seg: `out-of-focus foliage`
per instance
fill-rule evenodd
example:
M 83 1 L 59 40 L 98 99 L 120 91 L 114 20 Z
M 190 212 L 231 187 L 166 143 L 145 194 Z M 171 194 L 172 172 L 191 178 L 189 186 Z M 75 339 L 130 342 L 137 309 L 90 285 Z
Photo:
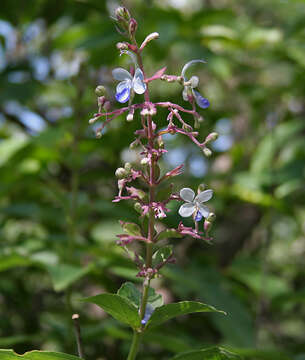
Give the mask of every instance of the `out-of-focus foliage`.
M 223 345 L 247 359 L 305 359 L 305 281 L 304 203 L 305 115 L 305 2 L 300 0 L 212 0 L 183 0 L 135 1 L 124 1 L 139 22 L 139 41 L 152 31 L 160 32 L 160 39 L 145 49 L 145 64 L 148 74 L 166 65 L 169 73 L 178 75 L 186 62 L 194 58 L 204 58 L 208 62 L 193 69 L 200 78 L 201 93 L 212 102 L 200 131 L 203 139 L 210 131 L 218 131 L 221 136 L 214 144 L 212 157 L 206 160 L 197 148 L 183 138 L 167 137 L 166 146 L 169 152 L 163 165 L 165 170 L 185 161 L 185 173 L 174 183 L 177 190 L 184 186 L 194 188 L 203 181 L 216 191 L 212 202 L 217 218 L 213 231 L 214 247 L 191 240 L 175 240 L 174 247 L 177 263 L 164 269 L 164 277 L 154 283 L 167 302 L 191 299 L 208 303 L 228 313 L 227 317 L 216 314 L 196 314 L 179 318 L 152 330 L 146 336 L 141 359 L 168 359 L 178 353 L 216 344 Z M 76 354 L 70 314 L 80 312 L 85 354 L 88 359 L 121 359 L 126 357 L 131 335 L 128 329 L 109 317 L 92 304 L 84 304 L 78 300 L 103 292 L 115 292 L 126 279 L 137 281 L 133 265 L 114 241 L 119 230 L 118 220 L 136 221 L 136 212 L 126 204 L 115 204 L 111 202 L 117 190 L 113 172 L 125 161 L 135 161 L 138 154 L 129 150 L 138 119 L 129 124 L 121 117 L 111 124 L 101 139 L 97 140 L 87 121 L 96 110 L 94 87 L 101 82 L 106 86 L 114 102 L 114 83 L 110 73 L 113 67 L 128 66 L 128 60 L 118 56 L 115 43 L 121 40 L 110 17 L 117 3 L 110 1 L 2 0 L 0 8 L 0 224 L 1 243 L 0 254 L 0 348 L 13 348 L 20 353 L 36 348 Z M 182 102 L 181 87 L 156 81 L 152 86 L 152 100 Z M 166 223 L 173 226 L 180 220 L 174 206 Z M 157 122 L 160 127 L 166 120 L 160 112 Z

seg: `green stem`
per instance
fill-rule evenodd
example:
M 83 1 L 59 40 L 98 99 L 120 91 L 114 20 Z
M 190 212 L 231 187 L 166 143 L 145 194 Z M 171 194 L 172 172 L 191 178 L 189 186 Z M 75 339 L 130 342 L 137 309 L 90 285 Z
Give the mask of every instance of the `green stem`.
M 138 350 L 140 342 L 141 337 L 141 333 L 134 331 L 133 338 L 129 353 L 127 360 L 134 360 L 136 357 Z

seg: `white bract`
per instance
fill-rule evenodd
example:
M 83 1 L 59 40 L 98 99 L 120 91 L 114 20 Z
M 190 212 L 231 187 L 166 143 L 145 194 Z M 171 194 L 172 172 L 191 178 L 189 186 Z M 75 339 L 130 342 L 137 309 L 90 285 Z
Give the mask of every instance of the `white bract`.
M 116 88 L 116 100 L 121 103 L 124 103 L 128 101 L 132 90 L 138 94 L 143 94 L 146 89 L 146 85 L 144 81 L 144 76 L 142 71 L 140 68 L 136 68 L 135 73 L 133 77 L 128 71 L 122 68 L 117 68 L 112 71 L 113 78 L 120 81 Z
M 182 205 L 181 205 L 178 212 L 183 217 L 188 217 L 192 215 L 196 212 L 196 221 L 200 221 L 203 215 L 206 219 L 209 215 L 210 211 L 208 207 L 202 204 L 212 198 L 213 194 L 213 190 L 209 189 L 201 192 L 195 197 L 195 194 L 193 190 L 189 188 L 184 188 L 180 190 L 180 197 L 186 202 Z
M 198 91 L 194 90 L 194 89 L 198 87 L 199 83 L 199 79 L 197 76 L 193 76 L 188 80 L 185 75 L 185 74 L 187 70 L 192 64 L 197 63 L 205 63 L 205 61 L 203 60 L 193 60 L 184 65 L 184 66 L 182 70 L 181 75 L 185 83 L 189 83 L 189 85 L 185 85 L 182 94 L 183 98 L 185 101 L 189 101 L 188 94 L 192 95 L 195 99 L 196 102 L 198 106 L 204 109 L 208 107 L 209 107 L 210 104 L 208 99 L 204 98 Z

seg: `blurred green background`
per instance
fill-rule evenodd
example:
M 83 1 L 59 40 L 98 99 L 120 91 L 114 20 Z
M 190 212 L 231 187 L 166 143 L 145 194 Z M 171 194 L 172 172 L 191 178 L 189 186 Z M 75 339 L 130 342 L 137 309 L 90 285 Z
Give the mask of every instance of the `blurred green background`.
M 0 8 L 0 262 L 0 348 L 13 348 L 20 353 L 36 348 L 76 353 L 71 317 L 72 312 L 80 312 L 86 359 L 122 359 L 126 357 L 132 333 L 93 305 L 83 304 L 79 299 L 105 291 L 115 292 L 125 280 L 136 280 L 134 266 L 115 242 L 115 235 L 120 233 L 119 219 L 136 221 L 136 213 L 129 203 L 111 203 L 118 190 L 113 172 L 125 162 L 138 160 L 138 153 L 128 150 L 134 131 L 140 127 L 138 118 L 128 124 L 123 116 L 113 121 L 101 139 L 95 139 L 93 127 L 87 124 L 96 109 L 95 87 L 102 82 L 111 95 L 113 109 L 119 105 L 114 101 L 115 84 L 110 73 L 115 66 L 128 67 L 128 59 L 119 56 L 115 44 L 123 38 L 116 33 L 111 16 L 118 4 L 127 6 L 138 21 L 138 41 L 153 31 L 160 32 L 160 39 L 149 45 L 143 55 L 148 75 L 166 65 L 167 73 L 179 75 L 184 64 L 194 58 L 205 58 L 208 64 L 195 66 L 190 71 L 199 76 L 201 93 L 211 101 L 210 109 L 201 112 L 205 119 L 200 130 L 202 140 L 211 131 L 218 131 L 221 137 L 214 143 L 212 158 L 206 159 L 198 148 L 182 137 L 168 136 L 165 145 L 169 152 L 162 164 L 164 171 L 185 162 L 185 173 L 174 180 L 177 192 L 182 186 L 194 188 L 203 182 L 215 190 L 215 195 L 209 204 L 218 217 L 213 229 L 214 246 L 191 240 L 172 240 L 178 263 L 163 269 L 164 277 L 152 283 L 167 301 L 200 300 L 226 311 L 229 316 L 196 314 L 176 319 L 147 335 L 139 359 L 166 359 L 178 352 L 218 344 L 234 350 L 246 359 L 305 360 L 305 354 L 305 241 L 304 175 L 305 143 L 305 2 L 300 0 L 189 0 L 127 1 L 121 2 L 97 0 L 2 0 Z M 152 100 L 171 101 L 185 105 L 179 86 L 156 81 L 151 86 Z M 175 203 L 165 223 L 174 227 L 180 220 Z M 165 113 L 160 112 L 157 121 L 159 127 L 166 125 Z

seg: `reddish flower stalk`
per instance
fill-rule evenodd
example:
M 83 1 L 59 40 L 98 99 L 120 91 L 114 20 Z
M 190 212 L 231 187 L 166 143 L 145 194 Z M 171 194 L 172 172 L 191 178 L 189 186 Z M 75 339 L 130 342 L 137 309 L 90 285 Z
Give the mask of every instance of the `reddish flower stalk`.
M 200 80 L 194 76 L 187 80 L 185 73 L 189 66 L 204 60 L 192 60 L 184 66 L 181 75 L 165 75 L 166 67 L 162 68 L 150 77 L 146 77 L 142 56 L 143 51 L 148 44 L 160 36 L 156 32 L 147 36 L 139 48 L 135 38 L 137 23 L 130 15 L 127 9 L 119 8 L 116 13 L 120 33 L 129 38 L 129 42 L 118 43 L 117 47 L 122 54 L 128 54 L 135 65 L 131 72 L 121 68 L 113 69 L 113 76 L 118 82 L 116 89 L 116 100 L 121 103 L 128 102 L 128 106 L 110 111 L 110 103 L 107 99 L 104 87 L 100 86 L 95 90 L 98 97 L 98 113 L 88 122 L 93 123 L 98 120 L 105 119 L 102 124 L 97 130 L 97 135 L 100 137 L 105 126 L 122 114 L 128 112 L 126 121 L 133 121 L 137 110 L 140 114 L 142 128 L 135 131 L 135 138 L 130 147 L 140 147 L 142 159 L 140 164 L 141 170 L 135 168 L 129 163 L 116 170 L 119 192 L 113 201 L 131 200 L 135 202 L 134 207 L 136 211 L 140 213 L 140 224 L 120 222 L 125 233 L 118 235 L 118 244 L 124 248 L 130 258 L 132 258 L 126 246 L 138 241 L 146 246 L 144 260 L 135 252 L 133 260 L 139 271 L 137 276 L 144 278 L 142 297 L 139 311 L 142 327 L 135 331 L 133 343 L 127 360 L 135 360 L 140 334 L 144 329 L 147 321 L 145 317 L 148 298 L 148 292 L 151 280 L 158 275 L 159 270 L 168 263 L 175 262 L 172 253 L 158 263 L 153 265 L 153 252 L 157 246 L 158 241 L 162 238 L 191 236 L 196 239 L 212 240 L 208 237 L 203 237 L 204 233 L 199 230 L 199 221 L 205 216 L 204 229 L 207 235 L 215 216 L 209 216 L 209 209 L 201 203 L 211 198 L 211 190 L 204 191 L 200 187 L 196 198 L 192 189 L 185 188 L 180 191 L 180 195 L 176 194 L 171 186 L 165 188 L 160 186 L 169 179 L 182 173 L 183 164 L 162 175 L 158 163 L 165 151 L 162 136 L 166 134 L 181 134 L 186 136 L 201 149 L 205 150 L 208 143 L 215 140 L 216 133 L 209 134 L 204 141 L 200 142 L 197 138 L 199 134 L 183 119 L 182 115 L 188 114 L 193 116 L 195 128 L 203 119 L 196 109 L 196 104 L 202 108 L 206 108 L 209 104 L 208 100 L 202 97 L 196 89 Z M 191 110 L 169 101 L 152 103 L 150 99 L 149 84 L 156 80 L 161 80 L 169 82 L 178 82 L 183 88 L 183 98 L 191 104 Z M 158 232 L 154 229 L 156 222 L 166 217 L 169 210 L 166 205 L 173 200 L 186 202 L 179 208 L 179 214 L 184 217 L 193 215 L 194 227 L 185 227 L 181 221 L 176 229 L 168 229 Z M 166 129 L 158 130 L 153 118 L 157 113 L 159 108 L 166 108 L 168 112 Z M 135 93 L 144 95 L 144 102 L 140 104 L 131 104 Z M 129 186 L 135 181 L 144 183 L 148 191 L 144 191 L 135 186 Z

